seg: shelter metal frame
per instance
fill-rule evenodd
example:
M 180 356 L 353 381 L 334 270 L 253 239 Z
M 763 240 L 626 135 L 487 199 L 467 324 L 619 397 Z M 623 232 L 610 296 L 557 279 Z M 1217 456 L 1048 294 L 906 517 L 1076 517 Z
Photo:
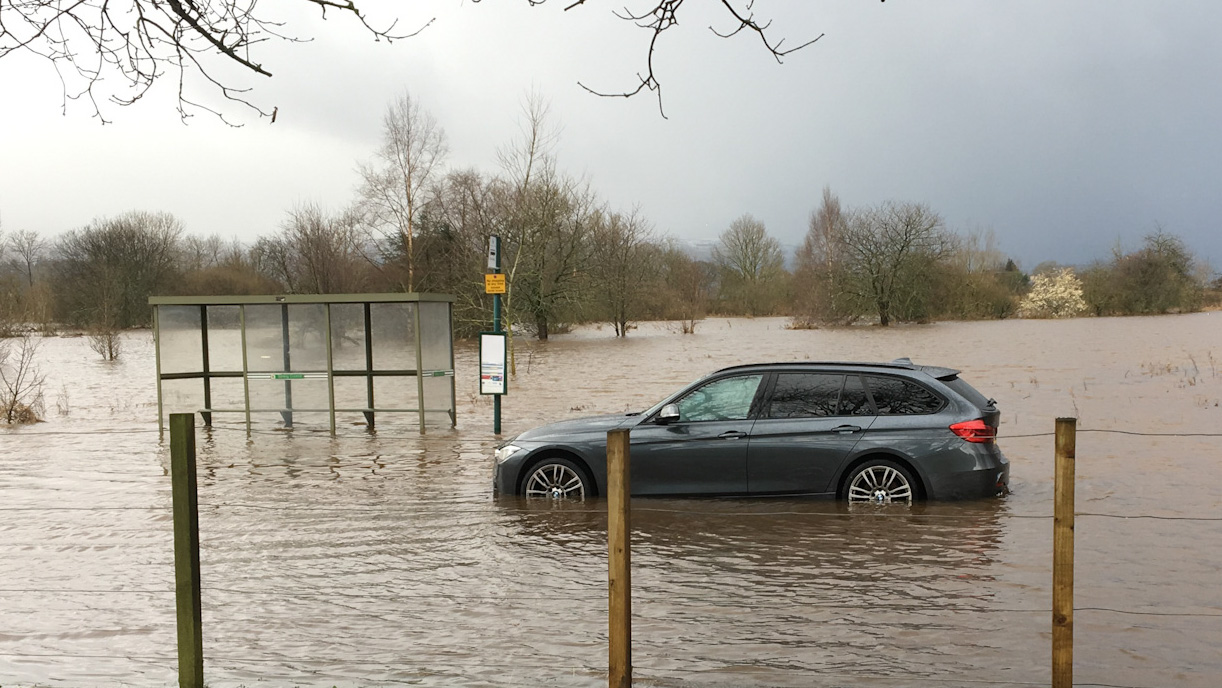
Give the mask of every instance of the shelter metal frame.
M 336 412 L 358 412 L 364 415 L 368 429 L 375 429 L 376 413 L 414 413 L 418 414 L 420 432 L 424 434 L 426 412 L 447 412 L 452 426 L 456 426 L 456 395 L 454 370 L 453 307 L 454 297 L 450 295 L 417 293 L 386 293 L 382 294 L 334 294 L 306 295 L 149 297 L 149 303 L 153 308 L 153 326 L 157 381 L 158 427 L 163 435 L 165 428 L 163 381 L 201 379 L 203 387 L 203 407 L 197 410 L 206 426 L 211 426 L 214 413 L 243 413 L 248 437 L 252 430 L 251 413 L 279 412 L 287 428 L 293 425 L 293 413 L 321 412 L 329 414 L 330 434 L 336 436 Z M 415 360 L 415 368 L 381 369 L 375 367 L 372 304 L 412 304 Z M 162 307 L 199 307 L 201 369 L 166 373 L 162 371 L 161 311 Z M 252 371 L 248 355 L 247 306 L 281 306 L 282 372 Z M 324 312 L 326 366 L 322 369 L 293 369 L 289 309 L 293 305 L 322 305 Z M 214 370 L 211 364 L 209 335 L 209 307 L 234 307 L 238 308 L 242 355 L 241 370 Z M 333 350 L 332 305 L 363 305 L 364 367 L 336 369 Z M 448 329 L 448 367 L 423 370 L 421 307 L 422 303 L 445 303 Z M 374 379 L 386 377 L 415 377 L 417 408 L 378 408 L 375 402 Z M 325 379 L 327 383 L 328 408 L 303 408 L 293 406 L 293 380 Z M 279 408 L 251 408 L 250 380 L 282 380 L 284 384 L 284 406 Z M 213 408 L 212 381 L 219 378 L 240 378 L 243 382 L 244 408 Z M 365 405 L 358 408 L 335 408 L 335 378 L 365 377 Z M 449 409 L 425 408 L 425 377 L 449 377 Z

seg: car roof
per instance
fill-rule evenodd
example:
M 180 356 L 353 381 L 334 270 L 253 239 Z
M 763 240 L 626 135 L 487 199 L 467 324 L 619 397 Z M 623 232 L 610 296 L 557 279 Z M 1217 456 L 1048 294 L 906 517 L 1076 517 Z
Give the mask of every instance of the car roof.
M 831 361 L 791 361 L 747 364 L 732 366 L 718 370 L 714 374 L 732 371 L 740 371 L 756 369 L 767 370 L 790 368 L 817 367 L 848 367 L 887 370 L 903 370 L 923 372 L 938 380 L 948 380 L 957 376 L 960 371 L 944 367 L 919 365 L 914 363 L 908 358 L 899 358 L 889 362 Z

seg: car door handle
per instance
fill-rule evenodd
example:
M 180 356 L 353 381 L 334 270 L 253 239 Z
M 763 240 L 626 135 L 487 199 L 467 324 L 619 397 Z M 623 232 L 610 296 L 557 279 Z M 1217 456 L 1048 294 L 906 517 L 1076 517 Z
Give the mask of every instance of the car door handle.
M 861 431 L 861 427 L 852 425 L 841 425 L 831 429 L 831 432 L 842 434 L 849 434 Z
M 747 437 L 747 433 L 740 431 L 728 431 L 723 433 L 718 436 L 719 439 L 734 440 L 742 438 Z

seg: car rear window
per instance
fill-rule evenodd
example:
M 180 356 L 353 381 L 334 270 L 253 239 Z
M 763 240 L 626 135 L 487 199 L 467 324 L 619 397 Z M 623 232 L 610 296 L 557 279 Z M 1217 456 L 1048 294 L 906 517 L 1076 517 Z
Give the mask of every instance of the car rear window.
M 941 409 L 945 403 L 943 399 L 921 385 L 914 382 L 897 378 L 876 376 L 867 376 L 868 384 L 879 415 L 917 415 L 934 413 Z
M 939 380 L 953 391 L 961 396 L 976 407 L 983 410 L 992 406 L 990 400 L 964 380 L 956 376 L 948 379 Z

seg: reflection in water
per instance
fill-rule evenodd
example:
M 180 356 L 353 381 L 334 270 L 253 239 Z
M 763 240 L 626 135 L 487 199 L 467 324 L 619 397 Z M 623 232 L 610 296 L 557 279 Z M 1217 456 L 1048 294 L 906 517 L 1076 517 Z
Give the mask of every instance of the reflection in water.
M 721 671 L 767 670 L 768 685 L 811 685 L 812 677 L 835 669 L 840 682 L 883 675 L 901 677 L 942 676 L 972 669 L 954 660 L 962 633 L 971 632 L 976 642 L 1005 642 L 1006 624 L 997 624 L 992 568 L 1002 538 L 1004 503 L 999 500 L 946 507 L 917 508 L 909 514 L 899 509 L 850 509 L 823 500 L 636 500 L 632 504 L 634 639 L 645 648 L 637 657 L 638 667 L 659 669 L 658 678 L 672 677 L 670 673 L 716 675 Z M 605 505 L 599 502 L 560 509 L 522 500 L 507 506 L 523 536 L 515 539 L 534 562 L 562 552 L 606 552 Z M 894 644 L 898 635 L 924 638 L 901 662 L 879 662 L 879 643 Z
M 589 329 L 545 343 L 520 342 L 517 377 L 505 405 L 506 438 L 538 422 L 647 407 L 686 382 L 723 365 L 763 360 L 896 358 L 962 367 L 968 380 L 1001 404 L 1001 446 L 1012 461 L 1014 495 L 1001 499 L 879 511 L 814 500 L 633 500 L 633 646 L 638 686 L 939 686 L 1040 684 L 1048 676 L 1052 470 L 1051 438 L 1052 417 L 1077 414 L 1086 428 L 1221 433 L 1222 378 L 1210 366 L 1222 326 L 1222 313 L 1178 317 L 946 324 L 909 328 L 790 331 L 777 319 L 707 321 L 690 337 L 644 323 L 626 342 Z M 249 441 L 239 423 L 198 432 L 206 671 L 209 686 L 604 686 L 607 621 L 605 502 L 567 505 L 491 499 L 491 407 L 475 390 L 475 350 L 459 350 L 459 429 L 433 427 L 421 437 L 411 421 L 390 419 L 371 435 L 351 417 L 332 440 L 323 418 L 285 433 L 263 425 Z M 59 393 L 71 412 L 35 427 L 0 434 L 0 684 L 167 686 L 175 683 L 173 571 L 167 447 L 157 441 L 152 352 L 143 333 L 124 343 L 125 363 L 88 366 L 85 341 L 49 338 L 43 346 L 52 405 Z M 1081 517 L 1077 528 L 1078 604 L 1075 668 L 1080 681 L 1115 685 L 1213 687 L 1221 673 L 1222 617 L 1222 587 L 1213 585 L 1222 562 L 1222 525 L 1216 522 Z M 1082 433 L 1078 439 L 1078 509 L 1120 515 L 1215 516 L 1222 507 L 1222 475 L 1214 437 L 1143 437 Z M 1198 616 L 1124 615 L 1099 608 Z
M 732 500 L 728 499 L 658 500 L 638 498 L 632 502 L 631 521 L 636 556 L 657 557 L 656 566 L 664 570 L 676 560 L 701 562 L 708 577 L 750 575 L 753 585 L 784 587 L 830 584 L 843 593 L 873 572 L 901 572 L 906 579 L 917 580 L 949 570 L 964 573 L 971 569 L 987 570 L 1002 537 L 1000 515 L 1006 507 L 1001 499 L 951 505 L 920 505 L 916 507 L 852 508 L 827 500 Z M 532 539 L 541 547 L 606 547 L 606 506 L 601 500 L 569 505 L 555 505 L 543 500 L 506 499 L 501 506 L 515 516 L 523 547 Z M 904 591 L 893 589 L 888 595 L 904 595 Z

